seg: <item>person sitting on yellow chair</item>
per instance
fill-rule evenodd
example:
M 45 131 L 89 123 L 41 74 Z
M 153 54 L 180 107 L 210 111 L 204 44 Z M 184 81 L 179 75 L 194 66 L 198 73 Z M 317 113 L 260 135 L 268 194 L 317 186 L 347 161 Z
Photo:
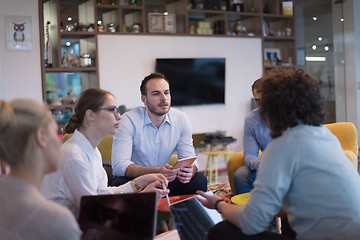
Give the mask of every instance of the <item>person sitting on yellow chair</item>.
M 273 139 L 264 150 L 253 189 L 245 205 L 228 204 L 220 197 L 199 192 L 206 199 L 198 198 L 204 206 L 220 211 L 226 220 L 212 227 L 208 234 L 208 239 L 308 239 L 359 239 L 360 233 L 360 177 L 353 165 L 347 158 L 337 137 L 326 127 L 322 125 L 326 117 L 325 104 L 325 99 L 320 90 L 319 83 L 303 70 L 292 67 L 281 67 L 268 71 L 264 77 L 261 107 L 261 113 L 267 121 Z M 267 232 L 263 231 L 282 207 L 285 212 L 290 226 L 297 236 Z
M 260 159 L 258 158 L 259 150 L 263 151 L 272 139 L 270 135 L 270 130 L 265 121 L 260 114 L 261 92 L 262 83 L 262 79 L 260 78 L 253 83 L 252 88 L 252 93 L 254 97 L 257 108 L 253 110 L 246 116 L 245 121 L 243 142 L 244 150 L 244 159 L 245 165 L 236 170 L 234 174 L 234 180 L 235 194 L 239 194 L 249 192 L 253 189 L 253 183 L 255 180 L 258 167 L 260 163 Z

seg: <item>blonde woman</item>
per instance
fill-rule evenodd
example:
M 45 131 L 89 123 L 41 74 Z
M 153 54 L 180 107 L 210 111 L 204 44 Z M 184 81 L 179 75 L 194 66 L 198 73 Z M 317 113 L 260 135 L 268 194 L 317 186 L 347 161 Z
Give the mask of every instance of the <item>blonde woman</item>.
M 57 134 L 57 130 L 58 126 L 46 107 L 41 103 L 33 100 L 25 99 L 17 99 L 10 102 L 0 101 L 0 162 L 8 165 L 11 169 L 9 175 L 0 177 L 0 231 L 1 239 L 35 239 L 39 240 L 44 239 L 79 239 L 81 234 L 75 218 L 68 209 L 53 202 L 46 200 L 39 192 L 42 180 L 46 174 L 54 171 L 58 168 L 61 154 L 60 147 L 60 143 Z
M 73 133 L 72 137 L 62 145 L 62 157 L 59 171 L 46 177 L 43 182 L 42 193 L 49 199 L 57 202 L 69 208 L 77 218 L 78 217 L 81 197 L 85 195 L 124 193 L 144 192 L 153 191 L 157 192 L 159 199 L 170 191 L 162 189 L 163 183 L 167 186 L 168 180 L 161 174 L 148 174 L 137 178 L 130 182 L 118 187 L 107 187 L 108 180 L 106 172 L 102 165 L 102 160 L 101 155 L 97 147 L 103 138 L 107 135 L 111 135 L 115 134 L 121 117 L 118 110 L 115 97 L 110 92 L 99 89 L 92 88 L 84 91 L 79 97 L 76 104 L 74 113 L 66 125 L 65 130 L 68 133 Z

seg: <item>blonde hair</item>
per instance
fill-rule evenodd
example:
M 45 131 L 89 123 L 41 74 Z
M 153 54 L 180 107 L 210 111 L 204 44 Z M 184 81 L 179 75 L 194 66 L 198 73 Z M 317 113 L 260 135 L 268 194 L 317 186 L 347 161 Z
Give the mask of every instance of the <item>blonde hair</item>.
M 50 122 L 54 120 L 46 106 L 42 103 L 34 100 L 26 99 L 15 99 L 9 102 L 4 101 L 0 101 L 0 160 L 11 167 L 12 166 L 16 166 L 23 162 L 26 152 L 31 141 L 31 137 L 39 127 L 47 126 Z

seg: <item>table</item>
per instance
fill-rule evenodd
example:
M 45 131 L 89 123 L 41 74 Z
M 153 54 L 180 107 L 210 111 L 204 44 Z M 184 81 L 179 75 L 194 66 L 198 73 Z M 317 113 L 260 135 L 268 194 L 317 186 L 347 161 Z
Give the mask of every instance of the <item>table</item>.
M 200 152 L 200 154 L 208 155 L 208 157 L 204 173 L 205 176 L 207 176 L 209 172 L 209 184 L 212 185 L 212 179 L 213 163 L 215 160 L 215 182 L 217 185 L 218 181 L 218 164 L 217 157 L 220 155 L 224 155 L 226 163 L 227 165 L 227 162 L 230 156 L 233 152 L 233 151 L 224 150 L 221 150 L 217 151 L 208 151 Z M 208 172 L 208 166 L 209 168 L 210 166 L 209 170 Z

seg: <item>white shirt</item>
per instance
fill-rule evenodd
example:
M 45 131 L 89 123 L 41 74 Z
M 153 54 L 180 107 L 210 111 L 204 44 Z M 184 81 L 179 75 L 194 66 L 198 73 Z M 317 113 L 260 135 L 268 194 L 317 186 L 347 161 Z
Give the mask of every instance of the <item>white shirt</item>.
M 46 176 L 43 181 L 41 191 L 46 198 L 59 203 L 69 208 L 77 218 L 78 216 L 81 197 L 85 195 L 109 194 L 120 193 L 130 193 L 134 191 L 130 184 L 130 182 L 118 187 L 107 187 L 108 180 L 106 172 L 102 165 L 102 160 L 101 155 L 97 147 L 93 148 L 89 141 L 83 134 L 76 130 L 73 135 L 62 147 L 62 155 L 59 170 Z
M 146 107 L 138 107 L 122 115 L 120 122 L 119 129 L 115 135 L 112 148 L 112 168 L 114 176 L 124 176 L 128 166 L 134 163 L 141 166 L 154 167 L 160 167 L 168 163 L 175 149 L 179 159 L 195 156 L 195 150 L 193 144 L 192 133 L 192 129 L 190 121 L 186 114 L 176 109 L 172 108 L 166 114 L 165 119 L 161 126 L 158 128 L 153 124 L 145 108 Z M 199 169 L 198 161 L 194 161 L 194 165 Z

